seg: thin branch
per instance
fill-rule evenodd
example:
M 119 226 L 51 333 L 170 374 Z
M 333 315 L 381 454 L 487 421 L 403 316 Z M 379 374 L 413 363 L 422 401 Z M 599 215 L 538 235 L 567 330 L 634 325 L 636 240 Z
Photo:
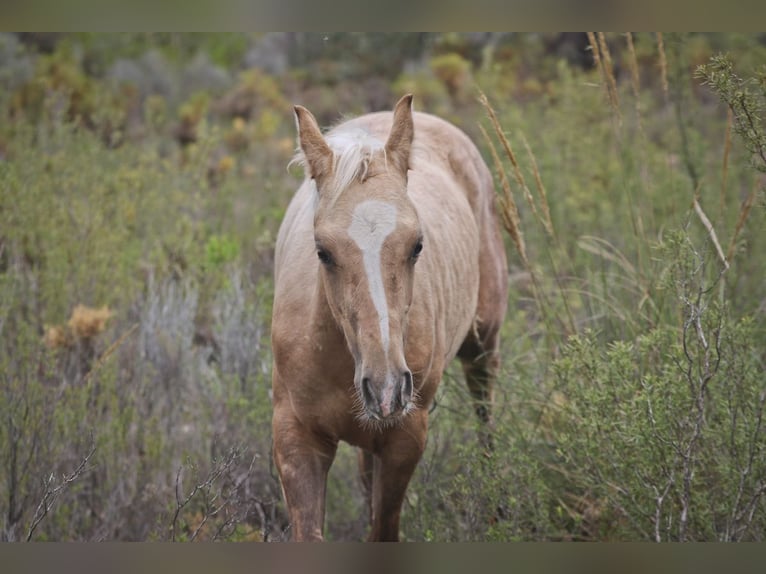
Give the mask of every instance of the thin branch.
M 84 377 L 84 381 L 87 382 L 96 370 L 101 367 L 108 357 L 139 327 L 139 323 L 135 323 L 108 348 L 101 354 L 93 366 Z
M 196 483 L 189 494 L 182 499 L 182 484 L 181 477 L 183 465 L 178 468 L 175 485 L 176 508 L 171 523 L 171 541 L 176 542 L 178 520 L 181 512 L 195 497 L 201 491 L 205 498 L 205 504 L 208 507 L 218 499 L 219 493 L 214 494 L 212 498 L 208 498 L 210 491 L 217 480 L 226 473 L 239 458 L 240 454 L 234 449 L 232 449 L 223 463 L 216 463 L 214 467 L 210 470 L 204 480 Z M 192 535 L 190 539 L 194 540 L 209 516 L 213 516 L 228 504 L 228 500 L 217 508 L 213 507 L 212 513 L 208 510 L 203 518 L 202 524 L 200 524 Z
M 717 238 L 717 235 L 713 226 L 709 219 L 704 212 L 698 200 L 697 193 L 693 200 L 693 205 L 695 212 L 706 229 L 725 270 L 729 270 L 729 264 L 726 256 L 723 251 Z
M 40 523 L 47 515 L 52 508 L 59 496 L 64 491 L 85 472 L 88 463 L 96 450 L 95 440 L 91 434 L 91 446 L 89 452 L 80 462 L 76 469 L 68 475 L 64 475 L 60 483 L 52 487 L 56 479 L 53 473 L 46 479 L 44 479 L 44 485 L 46 490 L 40 502 L 37 507 L 28 531 L 26 540 L 30 541 L 37 527 Z

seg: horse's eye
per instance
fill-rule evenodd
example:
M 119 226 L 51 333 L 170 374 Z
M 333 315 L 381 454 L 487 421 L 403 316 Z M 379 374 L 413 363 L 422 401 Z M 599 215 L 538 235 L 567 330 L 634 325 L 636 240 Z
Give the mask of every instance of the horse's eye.
M 422 239 L 416 243 L 412 251 L 411 256 L 412 259 L 415 260 L 418 258 L 421 253 L 423 248 L 423 244 Z
M 329 252 L 323 249 L 319 248 L 317 251 L 317 255 L 322 264 L 329 266 L 333 263 L 333 259 Z

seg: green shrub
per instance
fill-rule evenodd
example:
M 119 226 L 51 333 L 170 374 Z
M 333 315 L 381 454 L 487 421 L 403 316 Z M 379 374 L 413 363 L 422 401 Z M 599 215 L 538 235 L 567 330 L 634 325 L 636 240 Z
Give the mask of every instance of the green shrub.
M 539 36 L 505 37 L 483 70 L 470 74 L 480 45 L 464 36 L 328 35 L 294 36 L 303 67 L 277 77 L 253 70 L 242 73 L 220 98 L 209 92 L 183 94 L 184 99 L 122 91 L 103 77 L 114 61 L 158 50 L 170 71 L 204 51 L 212 61 L 236 67 L 250 41 L 247 36 L 155 34 L 116 35 L 66 34 L 50 55 L 27 53 L 36 71 L 0 98 L 0 225 L 0 463 L 2 540 L 282 540 L 289 527 L 271 460 L 269 319 L 271 314 L 273 250 L 277 227 L 300 176 L 285 171 L 296 141 L 288 102 L 304 100 L 330 123 L 342 112 L 381 107 L 386 94 L 415 93 L 416 108 L 454 120 L 488 152 L 495 145 L 508 183 L 518 210 L 526 257 L 508 240 L 511 288 L 493 416 L 493 454 L 479 450 L 470 396 L 457 365 L 450 365 L 433 407 L 427 449 L 406 496 L 401 533 L 408 540 L 762 540 L 764 531 L 764 369 L 763 290 L 766 213 L 758 204 L 761 125 L 741 122 L 762 108 L 761 84 L 733 72 L 761 62 L 763 51 L 753 35 L 666 35 L 667 69 L 660 69 L 656 35 L 636 34 L 637 95 L 630 74 L 616 74 L 616 102 L 607 103 L 598 69 L 581 70 L 546 54 Z M 330 539 L 365 539 L 367 526 L 354 449 L 343 447 L 329 477 L 326 533 Z M 704 70 L 705 81 L 733 109 L 734 127 L 747 144 L 729 137 L 725 109 L 689 75 L 700 59 L 715 50 L 731 50 L 730 59 L 714 59 Z M 472 100 L 475 80 L 497 111 L 486 141 L 476 124 L 487 110 Z M 615 64 L 629 70 L 631 56 L 623 36 L 607 35 Z M 379 56 L 398 46 L 408 49 L 386 63 Z M 500 132 L 514 151 L 515 168 L 497 137 Z M 345 62 L 331 56 L 357 47 L 359 53 Z M 404 52 L 413 59 L 402 73 Z M 308 57 L 321 44 L 328 51 Z

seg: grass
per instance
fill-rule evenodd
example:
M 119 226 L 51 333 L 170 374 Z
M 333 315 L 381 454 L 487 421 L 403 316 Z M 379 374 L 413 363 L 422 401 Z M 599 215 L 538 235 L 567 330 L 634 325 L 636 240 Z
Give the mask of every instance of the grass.
M 511 288 L 494 414 L 496 452 L 488 459 L 479 452 L 469 395 L 457 365 L 450 366 L 434 406 L 427 450 L 407 494 L 401 529 L 406 540 L 762 540 L 766 530 L 764 410 L 764 213 L 759 136 L 747 140 L 746 106 L 763 102 L 756 82 L 745 82 L 751 103 L 734 100 L 730 113 L 694 70 L 714 49 L 730 48 L 732 64 L 713 59 L 711 72 L 738 71 L 726 81 L 706 79 L 725 102 L 766 54 L 754 38 L 739 36 L 622 35 L 593 33 L 589 39 L 596 67 L 584 70 L 544 53 L 537 39 L 527 36 L 499 44 L 488 65 L 476 66 L 459 54 L 459 36 L 412 73 L 386 70 L 385 80 L 362 83 L 359 62 L 313 62 L 278 75 L 235 72 L 251 38 L 72 35 L 52 54 L 39 58 L 30 80 L 2 89 L 0 133 L 0 484 L 0 537 L 4 540 L 283 540 L 288 524 L 271 458 L 269 328 L 275 231 L 301 174 L 286 172 L 295 139 L 288 101 L 305 103 L 333 121 L 343 101 L 361 107 L 403 86 L 415 92 L 418 109 L 440 113 L 469 132 L 497 176 L 498 202 L 507 232 Z M 200 49 L 231 72 L 229 88 L 143 93 L 106 81 L 112 62 L 154 50 L 176 71 Z M 353 449 L 342 447 L 329 478 L 327 533 L 329 539 L 364 539 L 366 526 Z M 318 85 L 340 68 L 344 78 Z M 91 60 L 76 60 L 78 41 Z

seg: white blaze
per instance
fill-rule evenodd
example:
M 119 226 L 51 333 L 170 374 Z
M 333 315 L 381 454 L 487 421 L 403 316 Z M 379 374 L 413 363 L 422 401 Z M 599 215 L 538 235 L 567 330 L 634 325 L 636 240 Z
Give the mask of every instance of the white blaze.
M 381 340 L 384 350 L 388 354 L 389 342 L 389 317 L 387 300 L 383 282 L 381 263 L 381 251 L 384 241 L 396 226 L 397 210 L 395 206 L 384 202 L 373 200 L 368 200 L 358 205 L 354 211 L 348 233 L 363 253 L 363 262 L 368 282 L 371 297 L 378 315 Z

